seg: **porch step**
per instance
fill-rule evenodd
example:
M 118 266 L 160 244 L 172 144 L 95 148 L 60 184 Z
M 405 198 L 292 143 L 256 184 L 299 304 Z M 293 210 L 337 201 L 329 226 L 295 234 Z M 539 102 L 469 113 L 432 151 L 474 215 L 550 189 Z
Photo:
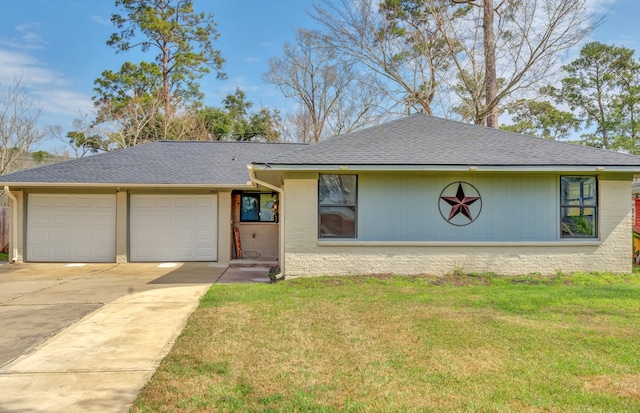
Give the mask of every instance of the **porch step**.
M 267 268 L 279 267 L 279 262 L 276 260 L 271 260 L 249 259 L 234 259 L 229 262 L 229 268 L 240 268 L 263 267 L 269 267 Z

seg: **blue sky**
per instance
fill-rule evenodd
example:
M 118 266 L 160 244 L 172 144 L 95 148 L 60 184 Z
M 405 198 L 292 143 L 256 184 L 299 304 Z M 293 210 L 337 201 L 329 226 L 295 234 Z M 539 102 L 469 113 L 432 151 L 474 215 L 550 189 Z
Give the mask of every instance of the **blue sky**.
M 0 85 L 9 85 L 16 75 L 30 95 L 42 105 L 41 123 L 61 126 L 65 133 L 72 129 L 71 121 L 82 113 L 90 113 L 93 82 L 105 70 L 117 70 L 124 61 L 140 61 L 139 55 L 131 52 L 119 54 L 105 44 L 114 28 L 108 19 L 116 11 L 113 0 L 20 0 L 16 1 L 4 1 L 0 18 Z M 214 14 L 220 36 L 215 46 L 227 61 L 224 69 L 228 76 L 228 80 L 216 80 L 214 74 L 201 80 L 206 105 L 217 106 L 225 96 L 240 87 L 257 108 L 265 106 L 285 111 L 291 104 L 282 98 L 276 88 L 262 83 L 261 75 L 268 70 L 268 59 L 281 53 L 284 42 L 293 38 L 295 27 L 312 27 L 313 22 L 306 12 L 311 8 L 312 0 L 195 0 L 196 9 Z M 640 51 L 640 26 L 637 21 L 640 11 L 640 0 L 589 0 L 596 10 L 609 13 L 606 21 L 593 34 L 591 40 L 628 47 Z M 59 143 L 50 142 L 49 146 L 64 146 Z

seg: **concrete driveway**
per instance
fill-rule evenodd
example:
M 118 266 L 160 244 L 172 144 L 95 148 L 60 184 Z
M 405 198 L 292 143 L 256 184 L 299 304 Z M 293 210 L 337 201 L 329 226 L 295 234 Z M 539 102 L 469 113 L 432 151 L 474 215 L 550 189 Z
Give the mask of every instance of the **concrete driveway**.
M 227 267 L 204 263 L 166 264 L 90 264 L 79 266 L 60 264 L 0 264 L 0 397 L 0 412 L 125 412 L 141 388 L 150 378 L 160 361 L 167 353 L 203 294 L 221 277 Z

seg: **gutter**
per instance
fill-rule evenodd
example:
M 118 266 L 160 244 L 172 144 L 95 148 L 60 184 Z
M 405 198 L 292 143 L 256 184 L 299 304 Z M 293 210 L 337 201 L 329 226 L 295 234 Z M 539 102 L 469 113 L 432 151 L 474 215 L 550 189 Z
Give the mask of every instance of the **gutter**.
M 18 235 L 18 201 L 14 194 L 12 194 L 8 186 L 4 186 L 4 190 L 7 195 L 11 201 L 11 208 L 10 212 L 11 216 L 11 256 L 10 258 L 12 263 L 15 263 L 18 255 L 18 250 L 17 246 L 18 240 L 17 233 Z
M 278 256 L 280 272 L 274 276 L 277 279 L 284 279 L 284 243 L 285 239 L 284 234 L 284 215 L 284 189 L 260 180 L 256 178 L 253 164 L 247 165 L 249 173 L 250 181 L 257 185 L 265 187 L 278 193 L 279 203 L 279 217 L 280 215 L 279 224 L 279 258 Z
M 131 189 L 140 188 L 164 188 L 183 189 L 216 189 L 239 188 L 245 188 L 249 189 L 254 187 L 250 183 L 244 184 L 172 184 L 154 183 L 150 184 L 142 183 L 87 183 L 65 182 L 8 182 L 4 183 L 0 181 L 0 185 L 5 185 L 9 184 L 15 187 L 22 188 L 62 188 L 122 188 Z
M 488 172 L 539 173 L 556 173 L 560 172 L 583 173 L 592 173 L 597 174 L 606 172 L 625 173 L 631 173 L 636 174 L 640 173 L 640 166 L 628 165 L 512 165 L 484 165 L 480 164 L 458 165 L 408 165 L 386 164 L 275 164 L 265 165 L 255 164 L 256 169 L 267 169 L 282 171 L 311 171 L 316 172 L 320 171 L 383 172 Z

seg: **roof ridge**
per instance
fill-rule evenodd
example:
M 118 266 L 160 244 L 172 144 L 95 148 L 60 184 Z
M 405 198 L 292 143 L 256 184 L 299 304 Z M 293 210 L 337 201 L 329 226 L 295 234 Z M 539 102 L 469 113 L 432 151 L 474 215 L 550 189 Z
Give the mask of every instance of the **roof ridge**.
M 159 142 L 160 143 L 186 143 L 193 144 L 197 143 L 220 144 L 241 144 L 280 145 L 308 145 L 308 143 L 296 142 L 273 142 L 251 141 L 244 141 L 222 140 L 159 140 L 157 141 L 149 142 L 144 144 L 146 145 Z

